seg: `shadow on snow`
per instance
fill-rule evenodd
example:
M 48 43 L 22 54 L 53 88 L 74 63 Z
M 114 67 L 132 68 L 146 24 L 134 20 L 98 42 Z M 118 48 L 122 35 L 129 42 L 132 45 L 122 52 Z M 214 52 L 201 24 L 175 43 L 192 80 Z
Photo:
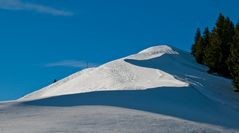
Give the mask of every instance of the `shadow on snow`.
M 122 107 L 150 112 L 172 116 L 193 121 L 210 124 L 217 125 L 225 127 L 234 128 L 239 128 L 239 115 L 236 111 L 228 109 L 217 103 L 206 98 L 197 91 L 191 86 L 187 87 L 166 87 L 154 88 L 146 90 L 138 90 L 116 91 L 103 91 L 84 93 L 68 95 L 52 97 L 43 99 L 25 102 L 23 104 L 31 105 L 46 106 L 69 106 L 92 105 L 101 105 Z M 204 72 L 204 75 L 207 69 L 192 63 L 193 62 L 184 59 L 186 58 L 191 59 L 187 57 L 180 58 L 178 55 L 164 55 L 161 57 L 148 60 L 140 61 L 128 59 L 125 60 L 126 62 L 140 66 L 154 68 L 167 72 L 175 76 L 186 78 L 185 75 L 197 76 L 200 77 Z M 183 54 L 180 56 L 189 56 Z M 174 62 L 173 60 L 179 60 Z M 189 65 L 191 67 L 185 67 Z M 202 80 L 201 78 L 196 80 Z

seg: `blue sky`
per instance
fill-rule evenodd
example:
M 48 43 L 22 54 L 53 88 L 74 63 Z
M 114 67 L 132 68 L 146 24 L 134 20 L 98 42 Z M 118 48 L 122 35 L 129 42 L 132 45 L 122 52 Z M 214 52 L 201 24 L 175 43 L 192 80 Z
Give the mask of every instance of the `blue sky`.
M 87 61 L 92 66 L 96 66 L 106 62 L 112 60 L 134 53 L 151 46 L 159 44 L 168 44 L 189 51 L 194 38 L 194 34 L 197 27 L 203 28 L 207 26 L 212 28 L 220 12 L 229 17 L 236 23 L 239 19 L 239 15 L 238 0 L 176 0 L 49 0 L 0 0 L 0 92 L 0 100 L 10 100 L 18 98 L 28 93 L 50 84 L 55 79 L 60 79 L 85 67 Z

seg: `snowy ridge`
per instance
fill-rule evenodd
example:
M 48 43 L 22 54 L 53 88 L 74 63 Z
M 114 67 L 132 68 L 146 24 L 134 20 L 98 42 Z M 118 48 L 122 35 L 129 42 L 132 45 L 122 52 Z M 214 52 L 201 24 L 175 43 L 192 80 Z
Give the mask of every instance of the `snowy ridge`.
M 176 51 L 175 51 L 170 47 L 166 45 L 160 45 L 158 46 L 154 46 L 141 51 L 138 53 L 134 55 L 129 56 L 128 58 L 133 59 L 141 60 L 145 60 L 154 58 L 159 57 L 165 54 L 180 54 Z
M 54 96 L 70 94 L 90 92 L 95 91 L 118 90 L 140 90 L 159 87 L 179 87 L 188 86 L 188 83 L 181 81 L 176 79 L 171 75 L 158 69 L 137 66 L 129 63 L 124 60 L 127 59 L 133 59 L 142 60 L 159 57 L 165 54 L 178 54 L 178 53 L 166 45 L 161 45 L 163 46 L 158 46 L 152 47 L 142 51 L 137 54 L 133 55 L 110 62 L 100 66 L 96 68 L 92 68 L 81 71 L 66 78 L 56 83 L 37 91 L 23 97 L 21 100 L 32 99 L 36 99 Z

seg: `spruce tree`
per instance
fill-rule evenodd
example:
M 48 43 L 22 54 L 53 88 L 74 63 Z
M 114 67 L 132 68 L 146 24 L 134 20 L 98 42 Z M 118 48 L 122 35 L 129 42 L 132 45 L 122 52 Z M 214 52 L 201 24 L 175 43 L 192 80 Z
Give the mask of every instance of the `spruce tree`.
M 232 40 L 230 51 L 230 55 L 228 59 L 228 60 L 227 64 L 228 62 L 229 69 L 234 81 L 234 84 L 238 91 L 239 91 L 239 23 L 238 23 L 235 29 L 235 33 L 233 37 L 233 42 Z
M 200 29 L 198 27 L 195 38 L 195 42 L 192 47 L 192 54 L 196 59 L 197 62 L 201 64 L 202 64 L 203 60 L 203 39 L 201 35 Z
M 204 64 L 208 66 L 209 68 L 209 72 L 214 72 L 227 77 L 232 77 L 237 91 L 239 91 L 239 22 L 236 27 L 235 29 L 233 23 L 228 17 L 226 18 L 221 14 L 220 14 L 215 26 L 212 31 L 211 33 L 208 28 L 206 28 L 202 37 L 198 28 L 195 39 L 195 43 L 193 44 L 192 51 L 193 56 L 195 57 L 198 63 Z
M 204 56 L 205 54 L 205 60 L 204 58 L 205 63 L 209 68 L 209 72 L 217 72 L 219 68 L 218 68 L 220 60 L 222 59 L 222 55 L 220 46 L 221 42 L 220 38 L 217 32 L 213 31 L 210 36 L 208 45 L 206 47 L 205 52 Z
M 232 41 L 232 37 L 234 33 L 234 26 L 232 22 L 229 18 L 225 18 L 221 13 L 217 21 L 216 25 L 213 30 L 209 40 L 209 44 L 206 51 L 205 56 L 206 63 L 210 68 L 211 71 L 214 71 L 224 76 L 229 77 L 230 77 L 230 73 L 226 62 L 229 56 L 230 52 L 230 46 Z
M 191 53 L 194 57 L 197 49 L 196 48 L 196 46 L 197 42 L 201 36 L 201 33 L 199 28 L 197 28 L 196 35 L 195 34 L 194 44 L 192 46 L 192 50 L 191 48 L 192 51 Z
M 223 30 L 223 26 L 225 19 L 223 15 L 222 17 L 221 13 L 217 21 L 216 25 L 213 30 L 209 39 L 208 46 L 207 44 L 204 56 L 205 54 L 205 63 L 209 68 L 209 72 L 218 72 L 219 70 L 219 64 L 222 59 L 221 44 L 222 44 L 221 35 L 221 34 Z
M 228 70 L 229 66 L 227 65 L 227 61 L 228 59 L 230 54 L 230 50 L 233 39 L 234 33 L 234 25 L 230 19 L 228 18 L 227 17 L 225 21 L 224 24 L 225 22 L 223 29 L 224 27 L 224 29 L 221 36 L 222 41 L 221 48 L 222 56 L 222 60 L 220 61 L 221 67 L 219 68 L 219 72 L 224 76 L 228 77 L 232 77 L 231 76 L 229 69 Z
M 210 40 L 210 32 L 208 27 L 206 27 L 203 34 L 203 58 L 202 56 L 203 60 L 202 63 L 205 64 L 206 64 L 205 59 L 206 61 L 205 51 L 208 44 L 209 46 L 209 40 L 210 42 L 209 38 Z

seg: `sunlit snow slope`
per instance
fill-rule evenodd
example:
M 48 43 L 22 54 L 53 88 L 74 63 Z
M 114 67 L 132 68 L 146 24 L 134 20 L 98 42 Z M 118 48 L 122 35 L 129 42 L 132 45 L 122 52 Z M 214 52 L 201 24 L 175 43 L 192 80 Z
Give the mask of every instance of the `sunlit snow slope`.
M 158 69 L 151 68 L 134 65 L 125 61 L 126 59 L 143 60 L 150 59 L 154 58 L 159 57 L 165 54 L 180 54 L 175 51 L 170 47 L 165 45 L 160 45 L 162 46 L 157 46 L 146 49 L 136 54 L 107 63 L 96 68 L 91 68 L 83 70 L 68 77 L 56 83 L 46 87 L 38 91 L 32 93 L 22 98 L 22 100 L 31 99 L 36 99 L 60 95 L 80 93 L 86 92 L 112 90 L 140 90 L 159 87 L 179 87 L 188 86 L 188 83 L 178 80 L 174 76 L 167 73 Z

